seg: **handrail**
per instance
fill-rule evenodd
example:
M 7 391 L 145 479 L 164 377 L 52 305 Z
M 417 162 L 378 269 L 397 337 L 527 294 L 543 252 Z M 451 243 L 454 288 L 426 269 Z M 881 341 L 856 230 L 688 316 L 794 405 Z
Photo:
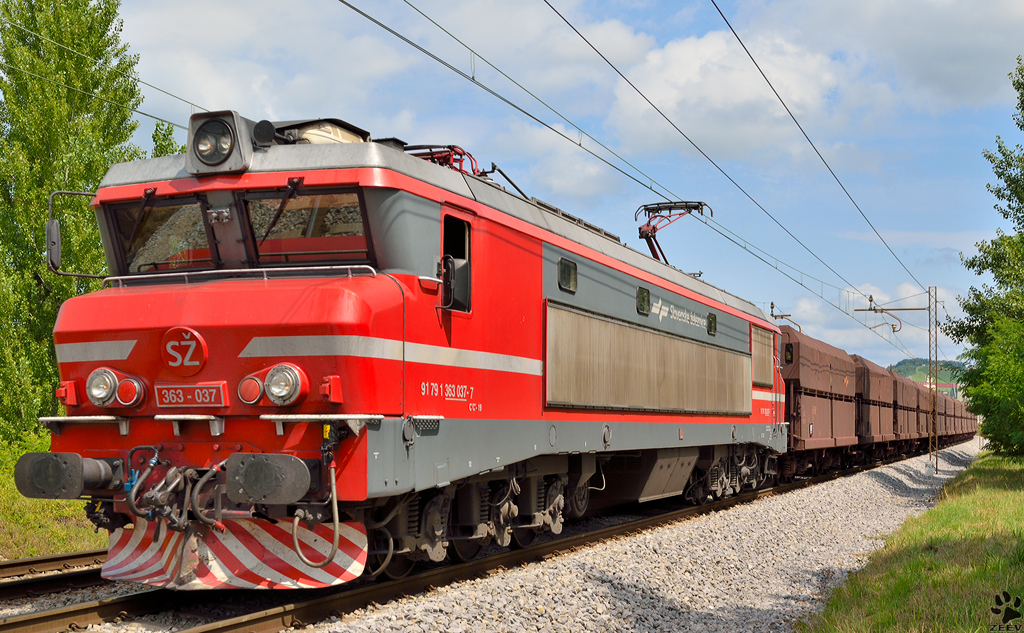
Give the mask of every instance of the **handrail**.
M 103 286 L 107 286 L 110 281 L 111 287 L 115 281 L 119 287 L 124 287 L 126 281 L 157 279 L 167 279 L 179 276 L 184 277 L 185 283 L 189 283 L 189 276 L 246 275 L 259 275 L 265 280 L 269 279 L 268 273 L 289 272 L 349 271 L 348 277 L 353 277 L 353 271 L 366 271 L 373 277 L 377 277 L 377 271 L 370 265 L 338 265 L 336 266 L 283 267 L 267 268 L 256 268 L 226 269 L 195 271 L 184 271 L 169 273 L 135 275 L 111 277 L 104 279 Z

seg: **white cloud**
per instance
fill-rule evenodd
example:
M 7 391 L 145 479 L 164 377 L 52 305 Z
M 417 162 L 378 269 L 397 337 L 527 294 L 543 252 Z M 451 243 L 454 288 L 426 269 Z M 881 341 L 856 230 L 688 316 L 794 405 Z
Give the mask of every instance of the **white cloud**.
M 621 179 L 612 177 L 612 170 L 583 150 L 546 129 L 509 118 L 504 129 L 491 140 L 493 149 L 502 155 L 528 165 L 527 170 L 533 182 L 557 197 L 585 200 L 614 193 L 621 189 Z M 566 130 L 563 126 L 553 126 L 564 134 L 571 136 L 575 131 Z
M 686 134 L 716 159 L 747 157 L 752 153 L 781 151 L 801 156 L 810 151 L 786 112 L 730 33 L 726 31 L 712 31 L 702 36 L 670 41 L 662 48 L 652 50 L 641 63 L 627 73 L 633 83 Z M 805 124 L 830 117 L 833 101 L 851 80 L 851 70 L 824 54 L 805 49 L 778 35 L 752 37 L 747 45 L 797 118 Z M 688 147 L 687 142 L 623 81 L 616 88 L 617 99 L 609 118 L 627 147 L 636 152 Z
M 1021 34 L 1024 30 L 1024 4 L 1016 0 L 994 0 L 983 2 L 964 0 L 863 0 L 859 2 L 822 2 L 815 0 L 779 0 L 769 3 L 748 4 L 746 24 L 738 30 L 744 38 L 747 33 L 779 32 L 806 47 L 836 57 L 862 56 L 866 62 L 892 73 L 894 83 L 904 95 L 905 104 L 942 110 L 963 106 L 977 106 L 1006 101 L 1010 94 L 1006 74 L 1012 69 L 1015 57 L 1020 53 Z

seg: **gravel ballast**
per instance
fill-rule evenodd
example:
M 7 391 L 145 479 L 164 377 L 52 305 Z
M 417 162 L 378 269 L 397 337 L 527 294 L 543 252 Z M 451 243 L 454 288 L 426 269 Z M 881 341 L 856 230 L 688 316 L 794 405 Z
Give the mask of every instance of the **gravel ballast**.
M 927 457 L 922 456 L 810 487 L 624 537 L 476 580 L 457 583 L 423 594 L 367 608 L 303 629 L 327 632 L 442 632 L 447 633 L 505 631 L 791 631 L 795 621 L 824 607 L 829 591 L 866 563 L 869 555 L 908 518 L 932 507 L 944 483 L 969 465 L 979 451 L 978 439 L 941 451 L 938 472 L 931 476 L 926 473 Z M 33 599 L 0 603 L 0 616 L 103 598 L 135 589 L 122 583 Z M 202 619 L 165 612 L 123 623 L 110 623 L 88 629 L 113 632 L 175 631 L 199 624 Z
M 978 452 L 978 439 L 940 451 L 938 473 L 926 475 L 926 455 L 836 480 L 626 537 L 477 580 L 457 583 L 426 594 L 356 611 L 339 620 L 326 621 L 305 630 L 348 632 L 591 631 L 791 631 L 796 620 L 823 609 L 830 590 L 866 564 L 869 554 L 884 545 L 883 537 L 895 531 L 908 517 L 915 516 L 933 506 L 944 483 L 968 466 Z

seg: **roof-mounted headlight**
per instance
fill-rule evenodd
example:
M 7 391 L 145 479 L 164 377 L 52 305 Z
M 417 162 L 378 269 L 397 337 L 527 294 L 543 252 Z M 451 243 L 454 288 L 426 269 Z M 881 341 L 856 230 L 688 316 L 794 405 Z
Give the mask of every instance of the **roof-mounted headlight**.
M 193 149 L 198 159 L 205 165 L 214 166 L 222 163 L 227 159 L 235 145 L 233 135 L 229 126 L 221 120 L 214 119 L 207 121 L 200 126 L 193 139 Z
M 190 119 L 185 168 L 188 173 L 197 176 L 244 172 L 249 168 L 253 155 L 253 142 L 252 133 L 254 122 L 244 118 L 233 111 L 195 113 Z

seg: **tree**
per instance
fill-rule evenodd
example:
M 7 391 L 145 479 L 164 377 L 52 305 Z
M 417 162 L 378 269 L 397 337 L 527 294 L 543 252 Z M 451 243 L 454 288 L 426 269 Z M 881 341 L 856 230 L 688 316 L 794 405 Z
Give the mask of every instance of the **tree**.
M 6 22 L 0 30 L 0 259 L 0 312 L 5 332 L 0 341 L 0 439 L 10 440 L 37 426 L 36 417 L 58 414 L 53 394 L 58 378 L 51 331 L 60 305 L 65 299 L 99 287 L 95 281 L 56 276 L 46 271 L 44 237 L 48 194 L 57 190 L 94 191 L 111 163 L 143 157 L 141 150 L 129 142 L 137 126 L 131 113 L 142 101 L 134 71 L 138 59 L 120 39 L 119 0 L 0 0 L 0 14 Z M 106 268 L 94 215 L 83 198 L 57 198 L 53 215 L 61 221 L 64 254 L 62 269 L 74 272 L 101 273 Z
M 998 231 L 995 239 L 978 243 L 978 255 L 962 258 L 965 267 L 979 275 L 992 274 L 993 283 L 970 288 L 966 297 L 958 297 L 965 314 L 964 318 L 948 320 L 943 329 L 954 341 L 970 345 L 964 355 L 967 365 L 958 375 L 972 412 L 986 416 L 980 431 L 1001 451 L 1024 455 L 1024 403 L 1017 394 L 1024 379 L 1024 311 L 1024 149 L 1019 144 L 1010 148 L 997 136 L 997 150 L 983 152 L 999 182 L 986 188 L 997 198 L 996 211 L 1012 223 L 1014 234 Z M 1013 118 L 1017 128 L 1024 132 L 1024 58 L 1018 56 L 1016 70 L 1009 75 L 1018 96 L 1018 104 Z
M 157 123 L 152 136 L 153 148 L 150 157 L 155 158 L 171 155 L 184 154 L 187 150 L 187 146 L 178 144 L 174 138 L 174 126 L 170 124 L 161 122 Z

